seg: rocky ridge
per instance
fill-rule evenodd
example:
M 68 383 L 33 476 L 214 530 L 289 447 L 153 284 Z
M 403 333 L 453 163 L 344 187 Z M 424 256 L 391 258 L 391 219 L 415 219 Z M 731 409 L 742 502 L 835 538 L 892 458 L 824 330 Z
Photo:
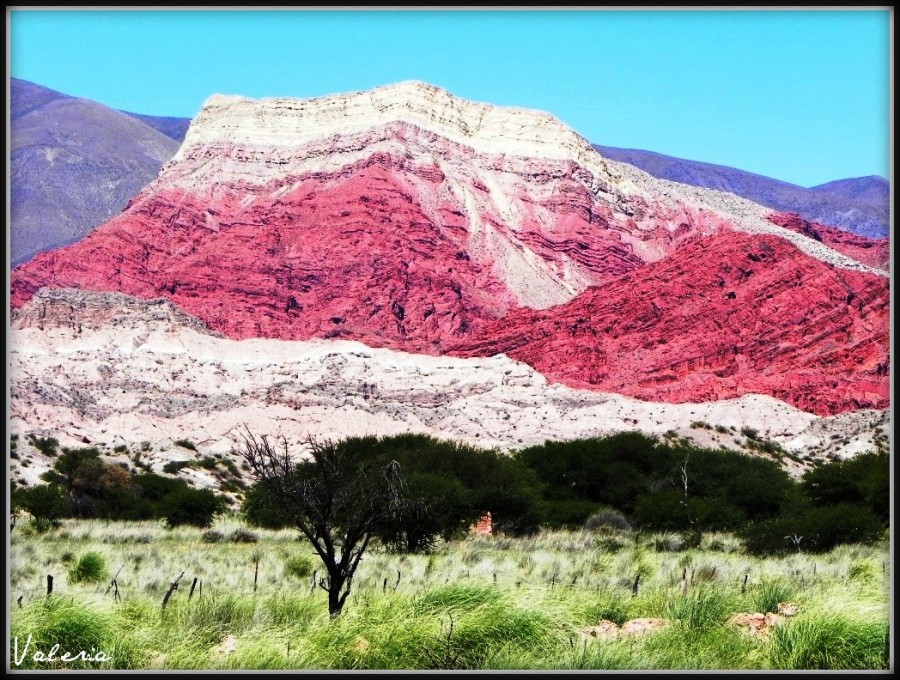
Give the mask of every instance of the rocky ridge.
M 873 435 L 886 425 L 886 411 L 863 411 L 822 419 L 767 396 L 753 395 L 701 404 L 664 404 L 553 384 L 526 365 L 503 356 L 470 359 L 417 355 L 367 347 L 356 342 L 317 340 L 296 342 L 267 339 L 232 340 L 220 337 L 164 300 L 140 300 L 122 295 L 71 290 L 43 290 L 13 315 L 10 341 L 11 429 L 23 441 L 28 434 L 58 437 L 62 446 L 149 444 L 145 460 L 157 467 L 186 455 L 171 443 L 188 435 L 204 452 L 228 454 L 239 442 L 244 423 L 263 433 L 284 435 L 297 444 L 308 434 L 335 437 L 416 431 L 505 450 L 553 440 L 592 436 L 630 429 L 691 436 L 703 445 L 732 447 L 740 429 L 749 427 L 797 454 L 784 462 L 797 472 L 803 469 L 803 457 L 815 447 L 819 456 L 831 451 L 835 435 L 845 439 L 848 452 L 870 447 Z M 53 462 L 32 454 L 28 468 L 14 460 L 14 476 L 32 481 Z M 722 426 L 722 432 L 695 429 L 698 421 Z
M 502 352 L 565 384 L 666 402 L 711 401 L 755 393 L 770 394 L 808 412 L 826 415 L 865 408 L 889 407 L 889 284 L 885 279 L 829 266 L 799 253 L 791 244 L 779 238 L 724 234 L 689 244 L 670 257 L 581 294 L 570 302 L 548 310 L 519 310 L 486 327 L 481 336 L 450 350 L 458 356 L 483 356 Z

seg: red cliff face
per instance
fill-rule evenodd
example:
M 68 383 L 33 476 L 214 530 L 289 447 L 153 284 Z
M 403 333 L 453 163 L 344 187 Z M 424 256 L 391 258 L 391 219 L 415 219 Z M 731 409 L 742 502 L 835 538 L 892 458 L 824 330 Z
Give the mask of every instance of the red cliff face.
M 418 353 L 488 356 L 502 351 L 569 385 L 670 402 L 706 401 L 753 393 L 768 394 L 820 415 L 888 403 L 888 280 L 858 262 L 879 266 L 887 245 L 782 216 L 722 193 L 663 183 L 633 169 L 612 166 L 572 131 L 543 113 L 502 110 L 456 99 L 434 87 L 409 84 L 379 91 L 305 101 L 213 97 L 191 128 L 178 155 L 124 212 L 76 244 L 37 256 L 11 273 L 11 305 L 20 308 L 40 287 L 71 287 L 168 300 L 229 338 L 339 338 Z
M 257 204 L 237 217 L 227 204 L 210 207 L 187 196 L 166 192 L 152 196 L 72 247 L 42 255 L 13 274 L 12 304 L 21 305 L 41 286 L 124 292 L 142 298 L 164 297 L 230 338 L 264 337 L 295 340 L 315 337 L 357 339 L 377 346 L 400 347 L 428 353 L 508 308 L 510 295 L 502 282 L 465 254 L 466 231 L 459 218 L 451 214 L 440 228 L 424 217 L 416 204 L 401 197 L 402 188 L 379 166 L 363 169 L 338 185 L 306 187 L 277 201 Z
M 889 404 L 888 352 L 889 290 L 887 278 L 835 268 L 804 255 L 782 238 L 731 233 L 719 235 L 686 246 L 673 255 L 603 286 L 589 289 L 570 302 L 542 312 L 520 310 L 487 327 L 478 341 L 462 345 L 451 352 L 465 357 L 502 353 L 531 365 L 549 377 L 571 386 L 604 390 L 653 401 L 696 402 L 729 398 L 748 393 L 768 394 L 812 413 L 827 415 L 862 408 L 886 408 Z
M 870 266 L 888 270 L 890 262 L 890 241 L 886 238 L 879 239 L 862 236 L 835 227 L 809 222 L 796 213 L 774 213 L 767 218 L 774 224 L 811 237 L 856 260 Z
M 606 229 L 606 218 L 585 208 L 575 190 L 544 207 L 559 216 L 557 228 L 548 235 L 528 219 L 520 233 L 487 213 L 479 218 L 490 223 L 491 238 L 507 245 L 482 247 L 480 256 L 474 255 L 471 217 L 460 202 L 430 200 L 427 214 L 420 188 L 397 168 L 398 159 L 380 156 L 326 176 L 290 178 L 266 186 L 222 193 L 214 204 L 190 192 L 164 189 L 134 202 L 127 211 L 73 246 L 40 255 L 12 273 L 12 306 L 19 307 L 41 286 L 124 292 L 141 298 L 164 297 L 230 338 L 264 337 L 294 340 L 337 337 L 416 352 L 436 353 L 520 305 L 518 293 L 505 277 L 504 249 L 525 253 L 552 272 L 562 257 L 581 266 L 586 281 L 597 282 L 643 265 L 616 230 Z M 573 294 L 555 282 L 536 282 L 568 299 Z
M 19 307 L 40 287 L 69 287 L 126 293 L 141 298 L 164 297 L 230 338 L 266 337 L 291 340 L 338 337 L 412 352 L 439 353 L 519 306 L 546 307 L 571 299 L 577 292 L 643 266 L 647 259 L 674 250 L 705 232 L 731 228 L 727 218 L 676 204 L 655 216 L 643 201 L 627 205 L 597 198 L 584 185 L 592 178 L 571 162 L 498 157 L 462 162 L 473 151 L 408 126 L 395 125 L 313 149 L 326 157 L 348 147 L 400 142 L 414 160 L 395 152 L 376 151 L 338 169 L 274 177 L 262 184 L 228 179 L 186 190 L 164 180 L 131 202 L 126 211 L 74 245 L 38 256 L 12 273 L 12 306 Z M 217 160 L 223 167 L 246 152 L 227 148 L 219 159 L 212 151 L 195 151 L 169 172 L 176 176 L 184 165 L 195 165 L 199 172 Z M 445 173 L 428 155 L 444 157 Z

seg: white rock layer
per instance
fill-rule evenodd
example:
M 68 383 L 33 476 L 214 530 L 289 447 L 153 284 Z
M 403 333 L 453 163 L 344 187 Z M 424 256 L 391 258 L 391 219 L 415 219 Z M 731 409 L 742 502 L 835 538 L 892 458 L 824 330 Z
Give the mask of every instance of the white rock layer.
M 507 450 L 554 440 L 581 438 L 634 429 L 658 435 L 673 430 L 699 439 L 698 444 L 732 446 L 742 427 L 749 427 L 797 452 L 828 444 L 835 433 L 848 439 L 864 439 L 885 422 L 885 412 L 863 412 L 822 419 L 767 396 L 748 395 L 738 399 L 699 404 L 662 404 L 553 385 L 529 367 L 501 356 L 484 359 L 464 359 L 407 354 L 345 341 L 228 340 L 207 332 L 201 323 L 160 300 L 144 302 L 124 295 L 44 290 L 14 315 L 10 341 L 11 429 L 22 438 L 31 433 L 57 437 L 63 446 L 103 443 L 109 446 L 149 442 L 156 453 L 145 458 L 158 463 L 190 456 L 171 443 L 187 438 L 207 453 L 228 453 L 238 444 L 245 423 L 258 433 L 283 435 L 296 444 L 309 435 L 334 438 L 416 432 Z M 53 461 L 34 458 L 28 468 L 13 460 L 14 476 L 34 481 Z M 696 420 L 735 429 L 725 434 L 690 427 Z

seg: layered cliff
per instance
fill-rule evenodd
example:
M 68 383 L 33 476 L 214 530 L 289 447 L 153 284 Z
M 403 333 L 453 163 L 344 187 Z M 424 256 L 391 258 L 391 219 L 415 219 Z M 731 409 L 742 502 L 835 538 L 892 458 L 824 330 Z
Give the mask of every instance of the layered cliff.
M 799 252 L 792 244 L 776 237 L 723 234 L 685 246 L 673 256 L 580 295 L 570 302 L 545 311 L 519 310 L 483 330 L 482 338 L 454 349 L 459 356 L 507 354 L 568 385 L 619 393 L 643 399 L 676 402 L 706 402 L 754 393 L 771 395 L 806 411 L 826 415 L 864 408 L 886 408 L 889 404 L 889 284 L 883 277 L 831 267 Z
M 824 243 L 830 247 L 858 261 L 883 270 L 889 270 L 890 260 L 890 240 L 886 238 L 871 238 L 859 235 L 830 226 L 806 220 L 796 213 L 776 213 L 768 217 L 770 221 L 778 225 L 808 236 Z
M 191 126 L 177 154 L 121 214 L 75 245 L 38 256 L 12 273 L 12 307 L 21 308 L 43 287 L 115 291 L 145 299 L 164 298 L 230 339 L 348 339 L 379 347 L 436 355 L 452 351 L 470 356 L 507 352 L 553 379 L 654 400 L 681 402 L 712 400 L 759 392 L 821 414 L 886 405 L 888 276 L 882 261 L 867 249 L 772 219 L 771 210 L 733 195 L 656 179 L 631 166 L 602 158 L 587 141 L 548 114 L 468 102 L 427 84 L 412 82 L 356 93 L 303 100 L 211 96 Z
M 671 430 L 705 445 L 735 447 L 742 428 L 757 429 L 760 437 L 780 442 L 795 458 L 782 461 L 793 466 L 837 450 L 836 438 L 848 452 L 865 449 L 885 425 L 885 413 L 861 411 L 823 419 L 770 397 L 754 395 L 699 404 L 668 404 L 567 387 L 550 381 L 526 364 L 501 356 L 486 358 L 435 357 L 367 347 L 359 343 L 336 340 L 287 341 L 268 339 L 233 340 L 219 336 L 163 299 L 142 300 L 120 294 L 44 289 L 13 314 L 10 335 L 10 420 L 12 431 L 20 434 L 19 458 L 12 460 L 14 477 L 33 481 L 54 462 L 26 446 L 25 435 L 54 436 L 62 446 L 104 445 L 108 447 L 143 445 L 142 459 L 158 471 L 166 461 L 183 459 L 186 453 L 173 442 L 188 438 L 205 453 L 227 454 L 240 445 L 244 423 L 260 432 L 282 434 L 295 443 L 310 434 L 339 438 L 354 435 L 417 432 L 507 450 L 540 443 L 635 429 L 661 435 Z M 716 423 L 721 431 L 691 427 L 697 422 Z

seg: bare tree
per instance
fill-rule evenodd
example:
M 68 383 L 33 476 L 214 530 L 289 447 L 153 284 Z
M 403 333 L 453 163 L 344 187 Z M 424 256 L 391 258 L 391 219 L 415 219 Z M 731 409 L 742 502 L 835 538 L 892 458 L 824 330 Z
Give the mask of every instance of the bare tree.
M 688 475 L 689 451 L 685 456 L 684 462 L 678 468 L 680 476 L 681 487 L 683 491 L 683 498 L 680 502 L 685 509 L 687 520 L 691 528 L 691 539 L 693 543 L 699 546 L 701 538 L 701 532 L 691 512 L 690 501 L 688 490 L 689 475 Z
M 398 463 L 394 461 L 380 467 L 365 459 L 357 449 L 331 441 L 308 437 L 306 442 L 311 458 L 297 461 L 290 456 L 287 440 L 282 436 L 276 448 L 265 434 L 257 438 L 248 428 L 244 438 L 245 448 L 241 453 L 257 479 L 274 500 L 280 503 L 289 517 L 313 547 L 324 564 L 327 575 L 319 580 L 319 586 L 327 592 L 329 612 L 332 618 L 339 616 L 351 589 L 353 577 L 373 534 L 381 524 L 401 511 L 403 492 Z

